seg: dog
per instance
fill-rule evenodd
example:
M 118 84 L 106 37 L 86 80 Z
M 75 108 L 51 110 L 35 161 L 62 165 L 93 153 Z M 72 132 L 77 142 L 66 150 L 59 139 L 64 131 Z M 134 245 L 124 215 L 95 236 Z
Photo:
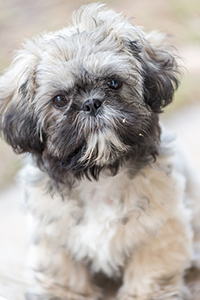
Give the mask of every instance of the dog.
M 115 300 L 182 300 L 187 298 L 188 294 L 184 284 L 184 272 L 190 267 L 193 257 L 193 230 L 191 224 L 191 212 L 187 190 L 187 175 L 170 135 L 160 126 L 159 115 L 172 100 L 179 83 L 180 69 L 171 47 L 166 44 L 164 35 L 155 31 L 146 34 L 140 27 L 135 26 L 126 18 L 101 4 L 95 3 L 83 6 L 73 14 L 71 26 L 52 33 L 46 33 L 27 41 L 17 53 L 12 65 L 0 78 L 0 125 L 5 141 L 10 144 L 17 154 L 28 153 L 27 163 L 22 173 L 26 191 L 25 202 L 28 220 L 30 257 L 28 262 L 34 287 L 25 294 L 27 300 L 94 300 L 105 299 L 104 288 L 100 288 L 94 279 L 98 274 L 120 282 L 120 288 L 116 291 Z

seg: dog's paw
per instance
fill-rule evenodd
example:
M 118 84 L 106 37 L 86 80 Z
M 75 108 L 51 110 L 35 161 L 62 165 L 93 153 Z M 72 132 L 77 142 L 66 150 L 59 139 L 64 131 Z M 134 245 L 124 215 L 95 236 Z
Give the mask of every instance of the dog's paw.
M 147 300 L 191 300 L 190 294 L 188 290 L 189 289 L 182 287 L 184 288 L 180 291 L 182 292 L 161 292 L 157 293 L 146 299 Z
M 181 297 L 177 296 L 163 297 L 161 298 L 159 297 L 160 298 L 154 297 L 152 299 L 151 295 L 149 298 L 148 296 L 146 297 L 130 296 L 129 295 L 119 300 L 185 300 Z
M 149 300 L 186 300 L 180 295 L 165 295 L 161 296 L 156 297 L 158 296 L 156 296 L 152 298 L 153 297 L 146 299 Z
M 178 294 L 165 294 L 161 295 L 161 294 L 159 295 L 148 295 L 143 296 L 131 295 L 126 295 L 118 297 L 117 300 L 190 300 L 187 298 L 182 297 L 182 295 Z

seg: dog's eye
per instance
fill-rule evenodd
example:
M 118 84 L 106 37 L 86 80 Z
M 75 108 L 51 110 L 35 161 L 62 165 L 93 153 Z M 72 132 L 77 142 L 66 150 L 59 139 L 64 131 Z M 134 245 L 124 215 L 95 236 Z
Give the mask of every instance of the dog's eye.
M 109 79 L 107 82 L 108 87 L 115 90 L 120 89 L 122 85 L 122 82 L 120 80 L 116 79 Z
M 62 108 L 66 106 L 68 104 L 69 100 L 67 96 L 62 94 L 58 95 L 53 98 L 53 106 L 56 108 Z

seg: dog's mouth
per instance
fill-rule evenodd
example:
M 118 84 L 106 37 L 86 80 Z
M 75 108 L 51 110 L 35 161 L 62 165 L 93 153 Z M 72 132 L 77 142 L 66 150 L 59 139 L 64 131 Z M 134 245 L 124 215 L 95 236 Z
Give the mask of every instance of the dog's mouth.
M 71 171 L 74 175 L 96 167 L 101 169 L 116 162 L 122 154 L 116 146 L 112 144 L 105 137 L 105 141 L 101 141 L 101 144 L 97 137 L 93 136 L 86 142 L 86 141 L 83 142 L 75 148 L 65 157 L 60 161 L 60 166 L 63 171 Z
M 78 162 L 81 158 L 85 151 L 85 145 L 81 145 L 76 148 L 70 153 L 69 154 L 65 160 L 62 160 L 61 165 L 63 169 L 73 169 L 73 167 L 78 165 Z
M 94 122 L 91 121 L 85 125 L 84 122 L 77 123 L 77 129 L 73 123 L 71 126 L 63 126 L 59 133 L 53 137 L 49 136 L 47 146 L 43 154 L 43 159 L 45 166 L 51 177 L 56 178 L 56 181 L 67 182 L 68 178 L 79 179 L 85 177 L 98 180 L 100 174 L 105 170 L 105 174 L 114 174 L 130 160 L 134 161 L 135 169 L 139 168 L 143 163 L 143 161 L 148 161 L 153 154 L 156 153 L 156 145 L 152 145 L 151 138 L 147 139 L 150 134 L 145 136 L 145 131 L 146 127 L 141 125 L 141 120 L 135 117 L 135 112 L 134 115 L 128 114 L 124 115 L 118 120 L 117 118 L 112 122 L 107 121 L 108 117 L 102 123 L 98 123 L 101 127 L 94 126 Z M 62 139 L 58 139 L 61 135 Z

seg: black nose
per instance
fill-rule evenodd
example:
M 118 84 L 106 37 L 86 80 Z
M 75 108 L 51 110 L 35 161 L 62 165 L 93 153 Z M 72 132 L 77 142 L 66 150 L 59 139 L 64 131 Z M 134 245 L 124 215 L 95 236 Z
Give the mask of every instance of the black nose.
M 102 102 L 100 100 L 96 99 L 92 99 L 88 100 L 84 103 L 82 108 L 84 112 L 91 116 L 93 116 L 97 115 L 98 112 L 100 107 L 102 104 Z

